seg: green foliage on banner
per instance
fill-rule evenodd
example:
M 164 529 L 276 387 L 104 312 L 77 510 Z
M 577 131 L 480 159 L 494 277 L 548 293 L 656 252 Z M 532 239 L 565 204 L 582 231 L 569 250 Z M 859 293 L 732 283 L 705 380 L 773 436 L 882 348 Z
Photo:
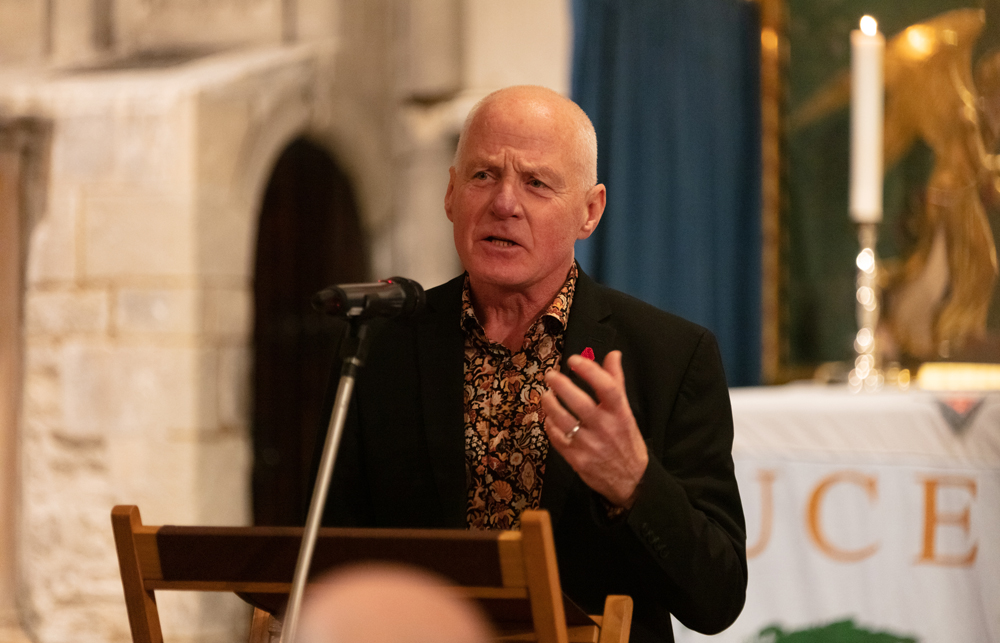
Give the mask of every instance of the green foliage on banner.
M 762 630 L 750 643 L 920 643 L 917 638 L 893 634 L 886 632 L 876 632 L 857 627 L 852 619 L 842 621 L 802 630 L 787 632 L 781 627 L 777 625 L 771 625 Z

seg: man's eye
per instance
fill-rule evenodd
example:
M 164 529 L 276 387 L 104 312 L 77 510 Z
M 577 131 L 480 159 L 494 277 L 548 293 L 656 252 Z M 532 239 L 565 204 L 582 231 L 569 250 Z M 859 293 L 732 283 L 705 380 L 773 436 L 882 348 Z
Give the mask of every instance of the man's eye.
M 528 183 L 530 187 L 535 188 L 543 188 L 547 186 L 541 181 L 537 179 L 531 179 Z
M 474 174 L 472 178 L 478 180 L 483 180 L 489 177 L 485 171 L 479 171 Z

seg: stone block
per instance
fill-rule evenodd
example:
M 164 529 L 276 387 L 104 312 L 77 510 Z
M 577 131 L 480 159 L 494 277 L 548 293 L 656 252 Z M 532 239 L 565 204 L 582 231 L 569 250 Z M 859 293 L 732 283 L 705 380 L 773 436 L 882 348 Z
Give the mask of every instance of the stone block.
M 94 40 L 95 16 L 98 12 L 94 2 L 82 2 L 78 0 L 52 0 L 48 10 L 49 34 L 52 59 L 60 65 L 78 65 L 92 61 L 97 53 Z
M 77 244 L 76 236 L 79 206 L 79 191 L 73 188 L 53 186 L 48 203 L 48 211 L 43 219 L 38 222 L 30 232 L 26 274 L 27 282 L 33 285 L 44 282 L 71 282 L 76 276 Z
M 225 192 L 232 189 L 237 179 L 236 173 L 247 138 L 255 135 L 261 123 L 254 121 L 252 100 L 241 87 L 226 86 L 227 91 L 221 92 L 217 88 L 200 96 L 198 102 L 198 137 L 196 150 L 198 162 L 198 181 L 200 186 Z M 237 84 L 230 79 L 229 85 Z
M 52 149 L 52 179 L 59 185 L 78 184 L 112 176 L 114 167 L 113 142 L 115 138 L 115 124 L 109 113 L 110 109 L 97 109 L 88 105 L 102 98 L 100 88 L 95 86 L 90 89 L 90 96 L 85 100 L 81 97 L 68 94 L 62 97 L 60 111 L 64 112 L 60 118 Z
M 258 203 L 252 207 L 242 207 L 227 195 L 215 194 L 210 197 L 202 196 L 199 200 L 199 214 L 196 226 L 198 243 L 197 250 L 197 262 L 200 273 L 211 278 L 221 278 L 231 281 L 250 282 L 252 276 L 258 220 L 260 215 Z
M 250 498 L 250 476 L 253 462 L 247 432 L 233 432 L 204 440 L 197 449 L 198 459 L 196 471 L 197 476 L 194 497 L 198 510 L 195 524 L 214 525 L 249 525 L 252 521 Z
M 252 294 L 247 288 L 216 288 L 205 291 L 204 331 L 212 336 L 242 343 L 247 341 L 252 331 L 253 317 L 253 307 Z
M 297 0 L 296 4 L 297 24 L 296 34 L 300 40 L 327 39 L 335 38 L 338 34 L 339 18 L 339 3 L 330 2 L 326 0 Z
M 121 436 L 107 441 L 108 465 L 108 478 L 112 487 L 113 504 L 134 504 L 140 507 L 144 524 L 249 525 L 249 478 L 250 456 L 244 435 L 234 435 L 214 436 L 200 441 L 182 442 L 160 437 L 148 438 Z
M 230 47 L 255 43 L 279 43 L 282 35 L 281 0 L 214 0 L 207 2 L 200 0 L 172 0 L 168 2 L 155 2 L 121 3 L 116 8 L 120 27 L 119 40 L 127 50 L 178 48 Z
M 218 388 L 218 415 L 221 431 L 237 431 L 247 435 L 249 426 L 250 402 L 250 364 L 251 360 L 248 347 L 240 346 L 219 349 Z
M 61 422 L 63 416 L 61 383 L 62 357 L 61 349 L 55 345 L 34 341 L 29 338 L 26 342 L 24 354 L 22 406 L 22 413 L 26 423 L 33 420 L 44 420 L 50 423 Z
M 199 293 L 193 289 L 156 289 L 122 288 L 117 295 L 114 320 L 116 329 L 121 332 L 156 333 L 196 333 L 199 329 Z
M 180 444 L 161 436 L 129 436 L 121 435 L 107 442 L 109 478 L 113 487 L 113 504 L 124 504 L 137 505 L 140 509 L 144 524 L 196 524 L 195 518 L 197 512 L 193 505 L 192 494 L 195 490 L 197 455 L 191 444 Z
M 51 335 L 59 336 L 74 333 L 102 333 L 108 329 L 109 316 L 109 296 L 106 290 L 41 291 L 30 290 L 27 294 L 25 330 L 28 335 Z
M 79 342 L 68 344 L 63 351 L 62 382 L 65 432 L 69 435 L 94 436 L 122 433 L 129 434 L 155 435 L 177 430 L 194 432 L 218 426 L 215 410 L 216 363 L 212 352 L 187 347 L 115 346 Z
M 150 83 L 148 79 L 121 82 L 113 77 L 95 75 L 57 86 L 51 93 L 51 110 L 59 117 L 52 149 L 52 180 L 54 185 L 121 184 L 154 189 L 166 185 L 183 190 L 189 175 L 187 145 L 190 138 L 186 115 L 187 93 L 177 83 L 163 82 Z
M 125 279 L 154 276 L 191 276 L 194 272 L 194 257 L 195 249 L 189 203 L 179 194 L 160 193 L 122 188 L 118 191 L 102 190 L 85 194 L 83 202 L 84 224 L 84 270 L 87 278 Z
M 151 86 L 139 84 L 123 93 L 113 111 L 115 123 L 112 151 L 112 175 L 96 177 L 101 181 L 156 190 L 168 185 L 170 190 L 189 190 L 191 125 L 188 112 L 190 99 L 187 88 L 171 83 L 156 83 Z
M 461 20 L 462 0 L 423 0 L 419 2 L 400 3 L 398 10 L 400 27 L 399 59 L 397 65 L 399 70 L 401 90 L 406 97 L 436 98 L 453 94 L 459 89 L 461 82 L 461 49 L 462 39 Z

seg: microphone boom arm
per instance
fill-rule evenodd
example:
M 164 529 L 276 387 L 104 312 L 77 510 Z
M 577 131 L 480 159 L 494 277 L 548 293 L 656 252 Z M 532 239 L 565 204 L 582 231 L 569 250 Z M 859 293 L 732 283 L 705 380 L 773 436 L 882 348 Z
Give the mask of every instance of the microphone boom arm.
M 369 322 L 351 317 L 349 327 L 344 338 L 353 349 L 352 354 L 345 356 L 334 404 L 329 421 L 326 438 L 303 535 L 281 633 L 279 643 L 294 643 L 298 626 L 302 599 L 328 494 L 334 466 L 357 374 L 367 358 Z

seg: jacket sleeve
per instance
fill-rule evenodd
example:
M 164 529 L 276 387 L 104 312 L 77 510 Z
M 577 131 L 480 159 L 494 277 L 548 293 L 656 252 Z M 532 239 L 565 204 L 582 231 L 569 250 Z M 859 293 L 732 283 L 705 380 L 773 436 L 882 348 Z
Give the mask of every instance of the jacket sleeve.
M 667 590 L 655 599 L 667 603 L 662 606 L 690 629 L 707 634 L 720 632 L 734 622 L 744 605 L 747 580 L 744 518 L 732 461 L 733 423 L 728 390 L 717 345 L 712 334 L 704 330 L 684 373 L 662 440 L 648 440 L 651 456 L 635 503 L 621 526 L 644 550 L 647 563 L 656 567 Z

